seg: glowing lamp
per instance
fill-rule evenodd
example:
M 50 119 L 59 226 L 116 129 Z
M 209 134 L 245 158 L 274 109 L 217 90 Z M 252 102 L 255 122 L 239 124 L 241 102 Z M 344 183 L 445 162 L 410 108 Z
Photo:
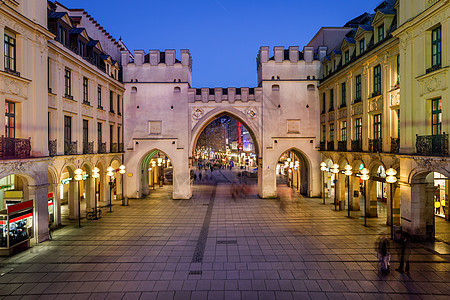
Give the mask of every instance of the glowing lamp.
M 364 168 L 360 171 L 361 173 L 362 174 L 360 178 L 365 181 L 370 179 L 370 176 L 367 174 L 369 174 L 369 170 L 366 168 Z
M 352 175 L 352 168 L 351 166 L 347 164 L 345 168 L 345 170 L 344 174 L 348 176 Z

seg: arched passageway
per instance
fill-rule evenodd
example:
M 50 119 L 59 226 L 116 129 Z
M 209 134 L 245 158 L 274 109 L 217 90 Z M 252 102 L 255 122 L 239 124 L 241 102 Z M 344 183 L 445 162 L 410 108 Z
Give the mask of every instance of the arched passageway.
M 141 164 L 140 173 L 141 174 L 140 181 L 140 190 L 142 194 L 141 196 L 143 197 L 150 194 L 153 189 L 167 188 L 172 191 L 174 179 L 174 170 L 171 159 L 165 152 L 156 149 L 149 152 L 143 159 Z
M 293 148 L 283 153 L 280 157 L 277 162 L 276 171 L 277 176 L 283 177 L 283 182 L 292 188 L 296 189 L 300 194 L 304 195 L 308 195 L 310 188 L 310 165 L 306 157 L 300 150 Z

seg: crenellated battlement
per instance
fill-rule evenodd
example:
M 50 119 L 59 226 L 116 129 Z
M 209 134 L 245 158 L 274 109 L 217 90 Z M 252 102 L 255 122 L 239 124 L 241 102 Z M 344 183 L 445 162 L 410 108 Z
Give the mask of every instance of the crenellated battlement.
M 314 51 L 313 47 L 304 46 L 302 53 L 297 46 L 290 46 L 287 50 L 282 46 L 278 46 L 274 47 L 274 55 L 271 57 L 269 57 L 269 52 L 270 48 L 267 46 L 261 46 L 257 57 L 258 67 L 263 63 L 267 63 L 271 61 L 278 63 L 289 61 L 291 63 L 299 63 L 297 62 L 302 61 L 310 63 L 314 60 Z
M 124 82 L 182 82 L 191 84 L 192 68 L 192 58 L 188 49 L 182 49 L 180 52 L 180 59 L 176 59 L 176 51 L 172 49 L 168 49 L 164 51 L 156 50 L 151 50 L 146 54 L 144 50 L 134 50 L 134 60 L 131 61 L 127 51 L 122 51 L 122 64 L 124 71 Z
M 260 102 L 262 98 L 262 88 L 258 87 L 254 88 L 244 87 L 238 88 L 232 87 L 227 88 L 192 88 L 188 89 L 188 101 L 191 103 L 198 101 L 205 103 L 210 102 L 214 102 L 218 103 L 225 102 L 233 103 L 237 101 L 246 102 L 253 101 Z

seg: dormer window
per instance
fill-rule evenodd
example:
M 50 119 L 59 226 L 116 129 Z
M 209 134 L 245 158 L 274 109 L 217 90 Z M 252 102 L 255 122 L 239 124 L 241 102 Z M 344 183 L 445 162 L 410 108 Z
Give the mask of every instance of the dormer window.
M 363 37 L 359 43 L 359 53 L 362 54 L 365 50 L 365 40 Z
M 379 26 L 377 30 L 378 30 L 378 42 L 379 42 L 383 40 L 385 36 L 384 28 L 384 24 L 380 26 Z
M 346 65 L 349 61 L 349 50 L 347 50 L 344 55 L 345 63 Z
M 64 27 L 60 26 L 59 27 L 59 42 L 64 45 L 66 45 L 67 39 L 67 31 Z
M 78 44 L 78 51 L 80 56 L 83 57 L 85 56 L 85 44 L 81 41 L 79 39 Z
M 109 74 L 109 64 L 106 65 L 107 69 L 107 72 L 105 73 Z

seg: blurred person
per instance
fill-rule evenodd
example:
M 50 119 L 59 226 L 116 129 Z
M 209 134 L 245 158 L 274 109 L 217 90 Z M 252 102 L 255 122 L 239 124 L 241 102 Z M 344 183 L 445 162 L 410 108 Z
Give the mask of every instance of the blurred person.
M 410 267 L 410 263 L 409 258 L 411 250 L 410 247 L 410 237 L 408 233 L 406 232 L 402 232 L 401 237 L 401 245 L 400 264 L 396 271 L 400 272 L 401 273 L 405 273 L 403 272 L 409 273 Z M 406 262 L 406 267 L 405 265 Z

